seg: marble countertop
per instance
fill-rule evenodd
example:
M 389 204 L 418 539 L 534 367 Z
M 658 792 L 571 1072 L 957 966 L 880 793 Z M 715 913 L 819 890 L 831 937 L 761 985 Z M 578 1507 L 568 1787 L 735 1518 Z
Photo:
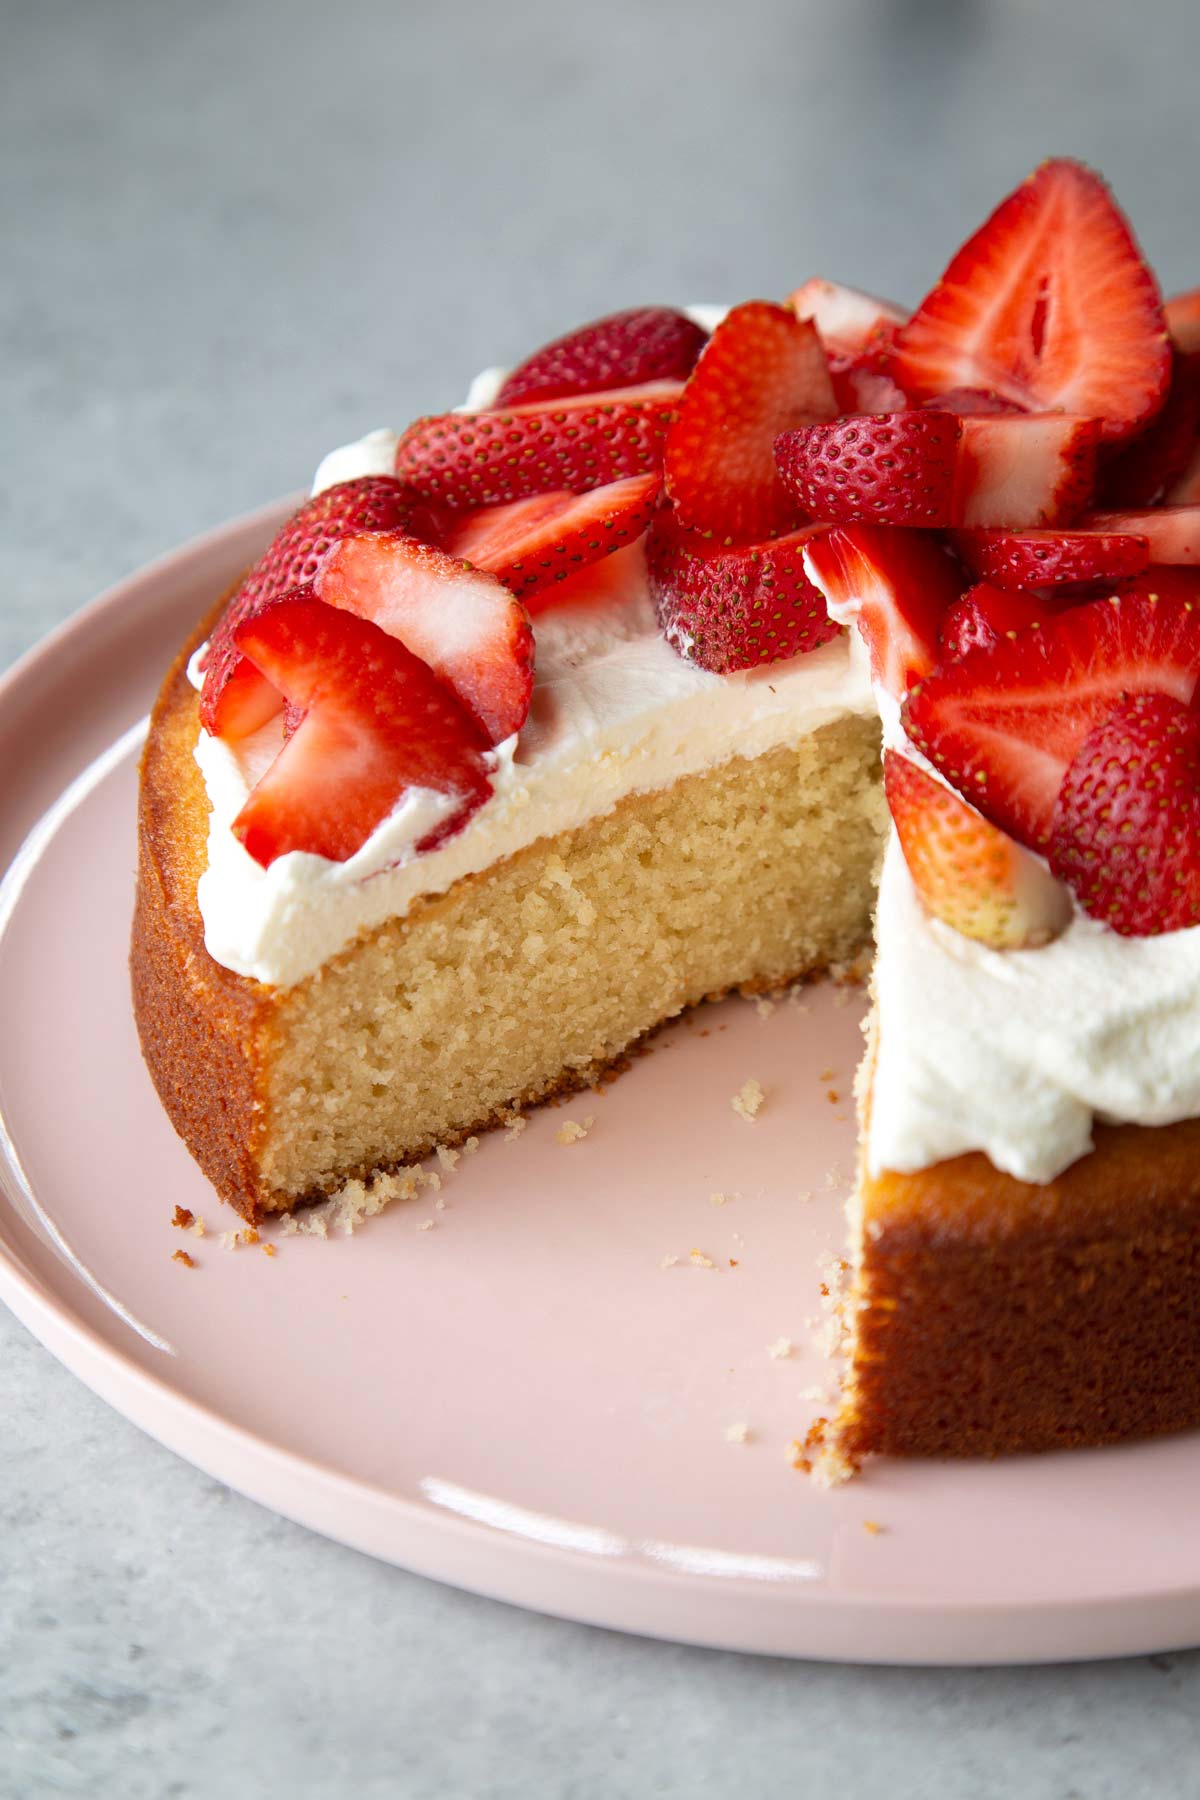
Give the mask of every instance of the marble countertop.
M 0 82 L 0 330 L 6 395 L 0 411 L 0 666 L 102 588 L 183 539 L 302 483 L 329 445 L 457 400 L 470 373 L 609 309 L 634 302 L 782 293 L 814 270 L 912 299 L 983 212 L 1045 152 L 1071 150 L 1107 171 L 1169 287 L 1200 281 L 1194 73 L 1200 18 L 1187 0 L 1140 14 L 1106 0 L 746 0 L 736 10 L 674 0 L 423 7 L 218 0 L 187 9 L 141 0 L 18 0 L 7 10 Z M 538 1797 L 792 1795 L 1119 1800 L 1195 1795 L 1200 1760 L 1200 1653 L 1037 1671 L 910 1671 L 793 1664 L 665 1646 L 528 1615 L 378 1565 L 260 1510 L 185 1465 L 106 1408 L 0 1312 L 0 1795 L 177 1796 Z

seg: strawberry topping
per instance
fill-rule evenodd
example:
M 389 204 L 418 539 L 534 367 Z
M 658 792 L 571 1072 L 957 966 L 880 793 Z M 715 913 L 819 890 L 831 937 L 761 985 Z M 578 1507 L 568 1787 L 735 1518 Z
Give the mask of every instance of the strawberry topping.
M 1141 573 L 1150 563 L 1150 550 L 1146 537 L 1123 532 L 1078 528 L 1066 530 L 1034 530 L 1019 532 L 996 530 L 965 530 L 954 533 L 954 546 L 975 577 L 998 586 L 1021 589 L 1045 586 L 1098 584 L 1115 585 Z
M 1148 428 L 1126 443 L 1115 447 L 1108 457 L 1100 481 L 1100 494 L 1105 507 L 1142 508 L 1166 498 L 1186 498 L 1171 494 L 1172 487 L 1183 478 L 1200 443 L 1200 354 L 1187 354 L 1173 350 L 1171 386 L 1162 409 Z
M 1200 924 L 1200 711 L 1167 694 L 1140 694 L 1122 703 L 1086 737 L 1064 777 L 1054 814 L 1050 851 L 1051 867 L 1070 885 L 1085 910 L 1123 935 L 1152 935 Z
M 596 393 L 665 380 L 682 381 L 689 375 L 708 337 L 705 330 L 679 311 L 660 307 L 642 307 L 607 316 L 545 345 L 511 371 L 498 392 L 496 406 L 502 407 Z
M 802 424 L 835 417 L 837 408 L 824 351 L 814 326 L 785 308 L 757 300 L 734 308 L 714 332 L 684 390 L 677 418 L 668 431 L 665 458 L 666 488 L 683 524 L 736 540 L 755 541 L 793 529 L 804 520 L 776 471 L 772 447 L 780 433 Z
M 325 605 L 302 588 L 240 623 L 236 631 L 236 645 L 280 695 L 304 712 L 303 719 L 247 799 L 232 828 L 250 855 L 264 867 L 292 850 L 342 861 L 353 855 L 410 787 L 458 797 L 462 803 L 418 848 L 455 830 L 490 794 L 483 733 L 452 692 L 406 646 L 373 625 Z
M 900 526 L 942 526 L 951 523 L 959 421 L 950 414 L 932 411 L 905 411 L 892 414 L 852 416 L 787 432 L 776 439 L 775 456 L 781 478 L 798 503 L 813 518 L 841 523 L 873 521 Z
M 613 483 L 581 495 L 561 491 L 463 515 L 443 537 L 443 546 L 454 556 L 492 573 L 523 601 L 532 614 L 555 602 L 562 584 L 581 569 L 636 541 L 648 527 L 661 489 L 660 477 L 653 474 Z
M 1190 705 L 1200 679 L 1200 575 L 1159 569 L 1122 594 L 1073 607 L 987 650 L 977 650 L 943 665 L 906 696 L 902 715 L 910 739 L 999 828 L 1035 849 L 1044 850 L 1050 840 L 1055 805 L 1065 772 L 1088 734 L 1129 695 L 1164 692 Z
M 1097 531 L 1135 535 L 1148 543 L 1150 561 L 1155 564 L 1184 565 L 1200 563 L 1200 504 L 1163 507 L 1132 512 L 1094 514 L 1086 522 Z
M 676 384 L 664 383 L 614 393 L 497 411 L 445 414 L 418 420 L 401 438 L 396 455 L 396 475 L 429 500 L 455 510 L 471 510 L 564 490 L 580 493 L 621 480 L 659 471 L 668 427 L 682 389 Z
M 997 587 L 979 582 L 950 607 L 942 622 L 940 640 L 944 657 L 960 657 L 975 649 L 988 649 L 1019 632 L 1036 626 L 1062 609 L 1063 602 L 1040 598 L 1030 593 Z
M 802 552 L 822 528 L 809 528 L 757 544 L 723 545 L 681 526 L 670 510 L 658 514 L 647 539 L 647 558 L 651 591 L 662 631 L 686 659 L 720 674 L 784 660 L 816 648 L 838 634 L 839 627 L 830 620 L 823 597 L 805 575 Z
M 1063 930 L 1072 915 L 1068 891 L 1037 860 L 950 789 L 902 754 L 888 749 L 883 760 L 885 792 L 904 857 L 918 894 L 929 913 L 960 933 L 998 950 L 1043 945 Z
M 1078 163 L 1064 159 L 1045 163 L 1008 198 L 955 256 L 941 280 L 900 332 L 890 372 L 912 399 L 921 401 L 959 387 L 987 389 L 1034 411 L 1062 410 L 1101 420 L 1106 438 L 1123 438 L 1152 416 L 1164 397 L 1169 376 L 1168 344 L 1160 294 L 1127 224 L 1100 178 Z
M 533 639 L 526 611 L 495 576 L 396 531 L 348 537 L 336 545 L 319 569 L 314 588 L 320 601 L 369 621 L 403 643 L 454 690 L 492 743 L 499 743 L 520 728 L 528 714 L 533 682 Z
M 959 573 L 937 539 L 931 535 L 885 526 L 858 525 L 814 534 L 804 547 L 804 566 L 811 581 L 823 593 L 832 617 L 842 624 L 854 622 L 868 647 L 872 678 L 897 699 L 933 669 L 939 657 L 939 633 L 943 617 L 962 589 Z
M 237 627 L 290 590 L 312 582 L 333 545 L 345 536 L 364 531 L 397 529 L 423 532 L 432 529 L 429 514 L 411 490 L 391 476 L 367 476 L 335 485 L 307 500 L 279 531 L 265 553 L 245 577 L 214 630 L 206 653 L 199 715 L 207 732 L 226 739 L 243 738 L 259 728 L 279 709 L 278 695 L 236 648 L 234 637 Z

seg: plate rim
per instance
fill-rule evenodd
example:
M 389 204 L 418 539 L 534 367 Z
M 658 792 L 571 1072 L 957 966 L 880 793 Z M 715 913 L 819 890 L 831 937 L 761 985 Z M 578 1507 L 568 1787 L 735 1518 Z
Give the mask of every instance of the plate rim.
M 0 1241 L 0 1299 L 52 1355 L 116 1411 L 204 1473 L 287 1518 L 370 1556 L 475 1593 L 573 1621 L 686 1644 L 819 1660 L 922 1666 L 1000 1665 L 1103 1658 L 1191 1647 L 1200 1642 L 1200 1584 L 1147 1586 L 1108 1595 L 1086 1590 L 1052 1601 L 923 1602 L 909 1594 L 874 1593 L 866 1598 L 739 1577 L 696 1577 L 632 1556 L 600 1557 L 480 1523 L 345 1472 L 248 1429 L 141 1366 L 77 1314 L 65 1294 L 47 1287 L 10 1244 Z M 252 509 L 185 542 L 125 576 L 53 628 L 0 675 L 0 716 L 29 682 L 44 679 L 83 636 L 207 559 L 218 559 L 244 537 L 266 532 L 297 503 L 294 494 Z M 407 1539 L 402 1556 L 384 1543 L 379 1521 L 400 1519 Z M 683 1617 L 666 1632 L 662 1622 L 662 1595 L 678 1596 Z M 15 1173 L 0 1152 L 0 1184 L 13 1204 Z M 0 892 L 20 859 L 27 834 L 0 878 Z M 752 1592 L 757 1630 L 739 1622 Z

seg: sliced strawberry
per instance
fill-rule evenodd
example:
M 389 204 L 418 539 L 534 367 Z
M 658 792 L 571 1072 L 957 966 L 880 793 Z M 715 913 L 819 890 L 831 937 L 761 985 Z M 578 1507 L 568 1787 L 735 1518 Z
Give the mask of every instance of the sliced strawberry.
M 996 646 L 946 663 L 906 697 L 902 716 L 910 739 L 998 827 L 1036 850 L 1049 844 L 1055 804 L 1065 772 L 1088 734 L 1127 696 L 1142 692 L 1168 693 L 1189 705 L 1200 681 L 1200 575 L 1164 570 L 1111 598 L 1075 606 Z
M 581 569 L 635 542 L 649 525 L 661 487 L 660 477 L 653 474 L 613 483 L 581 495 L 561 491 L 464 515 L 444 536 L 441 544 L 450 554 L 494 575 L 534 612 L 557 601 L 562 584 Z
M 942 412 L 904 411 L 892 414 L 848 417 L 785 432 L 776 440 L 775 458 L 782 481 L 804 512 L 816 519 L 844 523 L 871 521 L 900 526 L 937 527 L 951 522 L 960 421 Z
M 456 827 L 489 796 L 491 785 L 484 758 L 486 742 L 478 726 L 448 687 L 398 641 L 375 626 L 325 605 L 301 589 L 241 622 L 236 631 L 237 647 L 290 704 L 304 710 L 304 718 L 250 794 L 232 828 L 250 855 L 264 867 L 293 850 L 343 861 L 354 854 L 409 788 L 421 788 L 462 798 L 453 820 Z
M 921 402 L 922 407 L 948 411 L 962 417 L 981 415 L 1020 415 L 1028 409 L 991 391 L 977 388 L 962 387 L 952 389 Z
M 1077 162 L 1062 159 L 1045 163 L 1000 206 L 954 258 L 939 283 L 900 332 L 890 372 L 913 400 L 924 400 L 964 386 L 992 391 L 1034 411 L 1061 410 L 1102 421 L 1105 438 L 1125 437 L 1154 414 L 1166 390 L 1170 363 L 1160 292 L 1125 221 L 1101 179 Z
M 840 413 L 847 414 L 899 413 L 907 408 L 907 398 L 890 376 L 880 370 L 874 357 L 869 356 L 847 359 L 830 356 L 829 364 L 836 402 Z
M 1145 507 L 1163 499 L 1184 475 L 1200 441 L 1200 354 L 1185 355 L 1176 348 L 1172 353 L 1172 373 L 1170 389 L 1162 409 L 1148 427 L 1110 453 L 1103 468 L 1099 492 L 1104 507 Z
M 497 577 L 399 533 L 371 533 L 341 540 L 319 569 L 314 588 L 321 601 L 376 624 L 404 644 L 454 690 L 494 744 L 520 729 L 528 713 L 533 681 L 533 636 L 525 610 Z
M 812 320 L 831 361 L 852 361 L 891 343 L 907 316 L 906 312 L 894 304 L 820 277 L 813 277 L 792 292 L 786 303 L 800 320 Z
M 200 702 L 200 718 L 208 733 L 230 740 L 250 735 L 279 709 L 278 695 L 236 648 L 233 637 L 239 624 L 295 587 L 310 583 L 335 542 L 358 531 L 399 529 L 425 535 L 432 531 L 432 517 L 413 492 L 391 476 L 368 476 L 337 484 L 312 497 L 284 524 L 264 554 L 242 582 L 212 634 L 204 662 L 205 677 Z
M 1071 521 L 1092 503 L 1101 430 L 1097 421 L 1063 414 L 1022 414 L 1018 415 L 975 415 L 962 417 L 951 522 L 965 527 L 1025 529 Z
M 612 396 L 588 396 L 497 411 L 445 414 L 419 420 L 402 436 L 396 451 L 396 475 L 429 500 L 455 510 L 471 510 L 564 490 L 580 493 L 620 480 L 657 472 L 662 466 L 664 441 L 682 390 L 678 384 L 662 383 L 620 391 Z
M 1093 514 L 1086 521 L 1087 525 L 1100 532 L 1125 534 L 1143 538 L 1148 542 L 1150 562 L 1154 564 L 1187 565 L 1200 563 L 1200 504 L 1161 507 L 1131 512 Z
M 1184 468 L 1172 483 L 1164 497 L 1166 503 L 1179 505 L 1200 503 L 1200 442 L 1198 442 L 1191 454 Z
M 665 459 L 666 487 L 683 524 L 737 540 L 755 541 L 793 529 L 801 520 L 797 507 L 778 477 L 773 456 L 774 440 L 786 429 L 836 415 L 837 407 L 821 342 L 812 323 L 799 321 L 789 309 L 754 300 L 733 309 L 716 328 L 684 390 L 677 418 L 668 431 Z
M 1164 310 L 1167 327 L 1174 342 L 1181 350 L 1188 353 L 1200 351 L 1200 288 L 1170 297 L 1165 303 Z
M 839 627 L 830 620 L 823 597 L 804 575 L 803 552 L 822 528 L 808 528 L 758 544 L 722 545 L 682 526 L 669 510 L 657 515 L 647 538 L 647 560 L 651 591 L 663 633 L 685 659 L 719 674 L 789 659 L 816 648 L 838 635 Z
M 841 624 L 855 623 L 869 650 L 872 678 L 897 699 L 933 669 L 939 655 L 938 635 L 943 616 L 962 590 L 958 570 L 937 539 L 929 534 L 885 526 L 857 525 L 814 534 L 804 548 L 804 566 L 809 578 L 825 597 L 831 617 Z
M 1029 593 L 977 583 L 951 606 L 942 621 L 940 643 L 945 657 L 960 657 L 975 649 L 990 649 L 1003 640 L 1015 636 L 1017 632 L 1035 627 L 1062 609 L 1064 602 L 1049 600 Z
M 1072 888 L 1084 910 L 1124 935 L 1147 936 L 1200 924 L 1200 711 L 1169 695 L 1154 692 L 1125 700 L 1086 737 L 1064 777 L 1054 814 L 1050 851 L 1051 866 Z
M 502 408 L 536 401 L 540 403 L 565 396 L 586 395 L 660 381 L 686 379 L 706 342 L 707 332 L 680 311 L 659 307 L 643 307 L 616 313 L 586 325 L 540 348 L 510 372 L 501 386 L 495 404 Z
M 1020 588 L 1098 583 L 1115 584 L 1137 575 L 1149 565 L 1150 553 L 1146 537 L 1121 533 L 1077 528 L 1018 532 L 995 530 L 966 530 L 954 532 L 954 546 L 975 577 L 1001 587 Z
M 885 792 L 904 857 L 918 895 L 929 913 L 961 934 L 999 950 L 1040 946 L 1061 933 L 1072 916 L 1069 892 L 1034 855 L 1017 844 L 940 781 L 894 750 L 887 750 L 883 762 Z

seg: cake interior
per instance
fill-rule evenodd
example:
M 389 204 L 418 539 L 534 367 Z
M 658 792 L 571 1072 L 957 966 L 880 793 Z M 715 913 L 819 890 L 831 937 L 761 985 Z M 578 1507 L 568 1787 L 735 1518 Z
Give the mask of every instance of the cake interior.
M 682 779 L 667 789 L 629 796 L 608 814 L 524 850 L 379 927 L 306 980 L 276 994 L 258 1156 L 264 1210 L 278 1210 L 380 1168 L 397 1166 L 499 1121 L 508 1110 L 593 1081 L 640 1037 L 693 1003 L 731 990 L 762 991 L 851 960 L 867 942 L 886 817 L 879 784 L 879 727 L 873 718 L 847 715 L 796 744 Z

